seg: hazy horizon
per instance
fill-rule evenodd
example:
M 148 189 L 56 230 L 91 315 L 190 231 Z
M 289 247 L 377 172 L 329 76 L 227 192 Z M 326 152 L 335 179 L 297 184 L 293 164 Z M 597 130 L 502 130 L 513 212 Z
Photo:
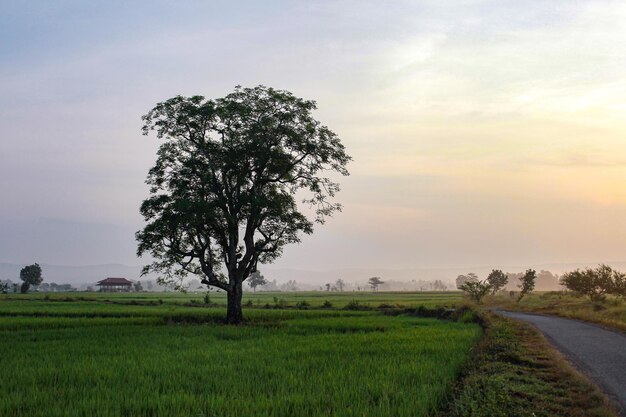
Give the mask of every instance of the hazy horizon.
M 139 264 L 133 233 L 143 226 L 138 207 L 149 192 L 143 180 L 154 161 L 158 139 L 141 135 L 141 116 L 159 102 L 177 94 L 221 97 L 237 86 L 269 85 L 318 102 L 317 117 L 339 135 L 353 159 L 337 199 L 345 209 L 300 244 L 288 247 L 272 268 L 327 270 L 347 268 L 391 269 L 608 262 L 626 260 L 626 108 L 623 97 L 626 87 L 626 4 L 616 1 L 561 1 L 532 3 L 468 0 L 451 5 L 433 1 L 392 3 L 343 1 L 244 3 L 214 2 L 111 2 L 104 4 L 72 2 L 4 3 L 0 31 L 0 262 L 64 265 Z

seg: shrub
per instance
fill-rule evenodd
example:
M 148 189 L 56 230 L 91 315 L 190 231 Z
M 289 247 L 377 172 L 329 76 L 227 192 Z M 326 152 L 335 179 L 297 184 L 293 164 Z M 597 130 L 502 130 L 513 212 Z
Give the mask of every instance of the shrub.
M 306 300 L 302 300 L 302 301 L 297 302 L 295 306 L 299 309 L 307 309 L 309 306 L 310 308 L 310 302 L 309 304 Z
M 333 304 L 329 301 L 327 300 L 326 299 L 322 305 L 322 308 L 332 308 L 333 306 Z
M 363 306 L 359 301 L 355 300 L 350 300 L 352 301 L 348 302 L 344 308 L 347 310 L 359 310 L 363 309 Z
M 473 300 L 477 303 L 480 304 L 483 298 L 487 295 L 492 291 L 492 286 L 486 281 L 467 281 L 461 284 L 459 288 L 463 291 Z
M 581 295 L 587 296 L 593 301 L 603 301 L 607 294 L 612 294 L 617 296 L 626 297 L 626 274 L 613 270 L 609 265 L 600 265 L 594 269 L 588 268 L 584 270 L 577 269 L 577 270 L 564 274 L 560 281 L 561 285 L 565 286 L 569 290 Z
M 275 296 L 273 298 L 275 308 L 283 308 L 287 307 L 288 304 L 286 300 L 282 298 L 279 298 Z

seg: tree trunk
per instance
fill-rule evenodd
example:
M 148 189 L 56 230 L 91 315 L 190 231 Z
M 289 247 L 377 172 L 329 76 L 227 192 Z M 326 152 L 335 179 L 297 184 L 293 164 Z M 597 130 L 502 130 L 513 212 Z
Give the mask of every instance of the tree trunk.
M 243 319 L 242 308 L 242 283 L 237 283 L 231 290 L 227 292 L 227 315 L 226 322 L 229 324 L 237 324 L 241 323 Z

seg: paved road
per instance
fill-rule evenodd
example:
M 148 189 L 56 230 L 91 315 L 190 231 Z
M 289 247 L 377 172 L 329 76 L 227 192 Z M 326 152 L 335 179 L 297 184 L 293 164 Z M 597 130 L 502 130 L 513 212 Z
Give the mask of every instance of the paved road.
M 498 311 L 499 314 L 531 323 L 542 332 L 551 343 L 604 390 L 618 406 L 622 415 L 626 417 L 626 334 L 608 330 L 598 326 L 575 320 L 571 320 L 552 316 L 512 312 Z

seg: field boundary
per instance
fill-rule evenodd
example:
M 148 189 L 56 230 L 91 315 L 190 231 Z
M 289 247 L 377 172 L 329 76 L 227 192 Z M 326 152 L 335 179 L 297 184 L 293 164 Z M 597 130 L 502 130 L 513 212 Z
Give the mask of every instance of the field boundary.
M 549 343 L 538 330 L 527 324 L 497 316 L 490 312 L 481 313 L 484 336 L 475 348 L 472 358 L 463 370 L 453 392 L 451 400 L 442 411 L 439 417 L 520 417 L 525 416 L 548 417 L 584 417 L 588 416 L 605 417 L 618 417 L 617 413 L 605 395 L 586 377 L 577 370 L 557 351 L 553 349 Z

